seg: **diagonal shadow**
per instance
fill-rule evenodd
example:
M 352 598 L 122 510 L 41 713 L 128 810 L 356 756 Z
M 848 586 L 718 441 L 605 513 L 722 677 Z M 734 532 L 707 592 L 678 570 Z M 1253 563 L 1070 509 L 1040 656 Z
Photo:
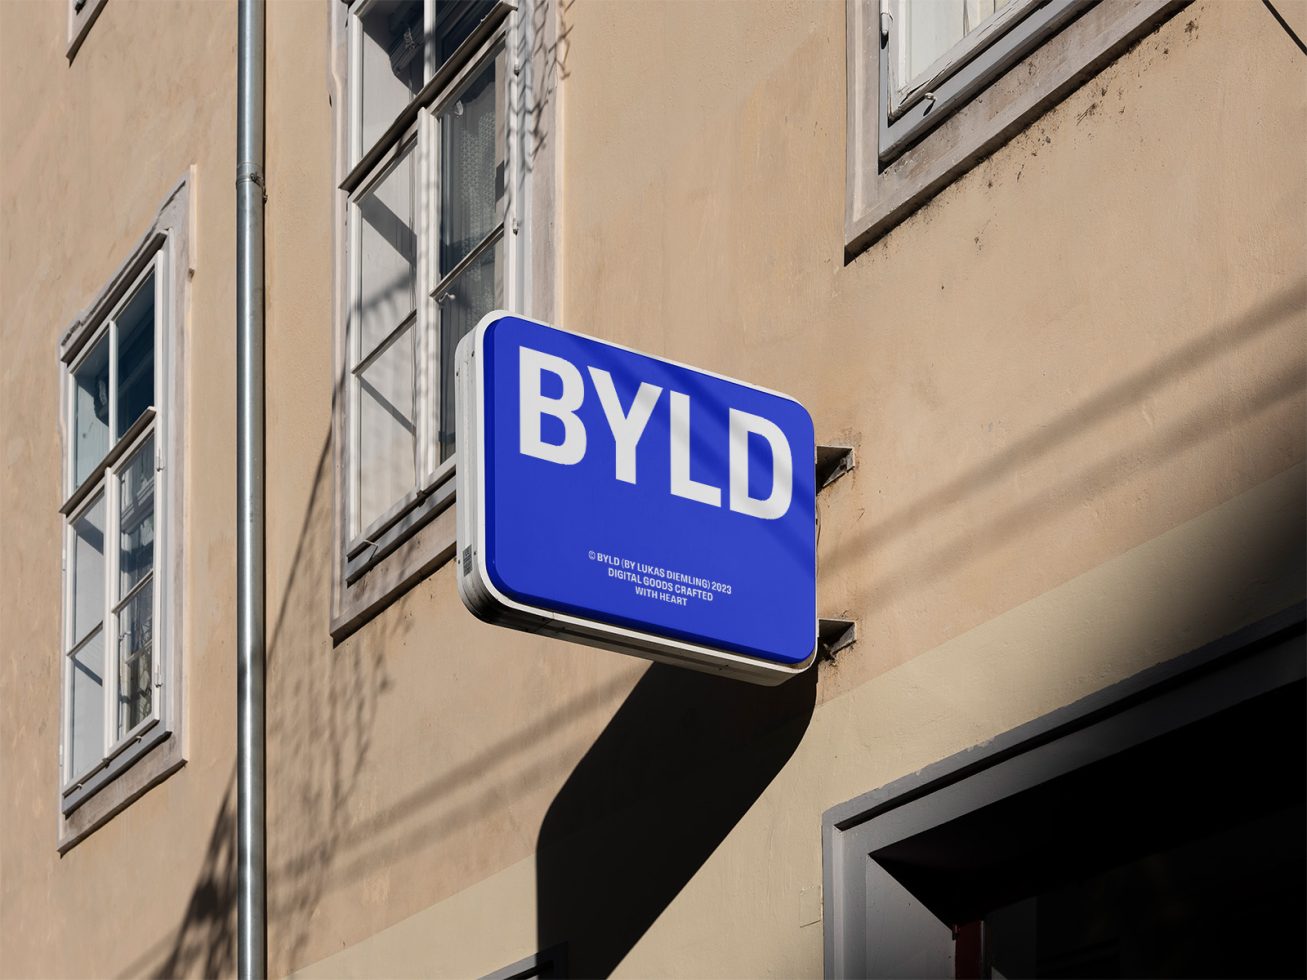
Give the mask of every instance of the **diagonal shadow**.
M 925 545 L 891 571 L 869 579 L 870 610 L 876 612 L 889 606 L 892 601 L 965 565 L 981 553 L 996 550 L 1006 542 L 1050 521 L 1085 489 L 1107 488 L 1141 468 L 1162 464 L 1165 459 L 1181 455 L 1211 437 L 1256 418 L 1301 395 L 1307 364 L 1299 360 L 1267 381 L 1257 394 L 1237 409 L 1230 409 L 1217 400 L 1186 416 L 1170 426 L 1102 458 L 1007 509 L 997 512 L 984 526 L 949 539 L 937 547 Z M 840 541 L 837 560 L 848 560 L 851 556 L 845 541 Z
M 200 975 L 207 977 L 230 976 L 235 970 L 236 906 L 235 771 L 228 780 L 208 841 L 200 873 L 184 909 L 181 922 L 175 933 L 166 936 L 140 952 L 118 975 L 124 978 L 148 976 L 162 978 Z
M 776 688 L 765 688 L 655 663 L 650 667 L 560 789 L 541 823 L 536 856 L 538 949 L 566 942 L 569 970 L 577 977 L 609 976 L 757 800 L 795 752 L 809 725 L 815 704 L 816 670 L 811 670 Z
M 1301 279 L 1243 315 L 1231 319 L 1057 415 L 1031 433 L 1016 440 L 967 471 L 928 492 L 846 541 L 850 558 L 867 553 L 909 533 L 922 524 L 1008 476 L 1016 466 L 1040 458 L 1165 385 L 1247 345 L 1266 334 L 1293 325 L 1295 317 L 1307 306 L 1307 279 Z

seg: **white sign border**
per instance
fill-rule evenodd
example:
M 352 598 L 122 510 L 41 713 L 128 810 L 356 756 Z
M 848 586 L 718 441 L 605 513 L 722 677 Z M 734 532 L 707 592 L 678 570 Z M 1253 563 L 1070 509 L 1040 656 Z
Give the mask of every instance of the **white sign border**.
M 551 324 L 498 309 L 486 315 L 459 343 L 455 356 L 458 465 L 456 471 L 457 544 L 455 557 L 458 592 L 465 606 L 482 621 L 527 632 L 554 635 L 599 648 L 768 686 L 774 686 L 802 673 L 815 662 L 817 651 L 817 615 L 813 616 L 813 649 L 803 661 L 788 666 L 724 650 L 690 643 L 521 603 L 501 593 L 491 580 L 485 560 L 485 500 L 484 377 L 477 365 L 484 362 L 484 337 L 491 323 L 508 316 L 557 330 Z M 664 358 L 657 358 L 672 365 L 798 403 L 796 398 Z M 612 342 L 583 334 L 574 334 L 610 347 L 644 356 L 652 356 Z

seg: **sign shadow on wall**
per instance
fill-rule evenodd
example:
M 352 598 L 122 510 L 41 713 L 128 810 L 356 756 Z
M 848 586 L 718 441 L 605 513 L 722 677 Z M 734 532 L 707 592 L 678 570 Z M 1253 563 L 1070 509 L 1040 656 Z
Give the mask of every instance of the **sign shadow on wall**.
M 778 687 L 766 688 L 659 664 L 651 665 L 561 788 L 544 817 L 536 847 L 537 939 L 540 950 L 564 943 L 570 976 L 591 977 L 609 976 L 759 798 L 796 750 L 809 726 L 815 704 L 816 670 L 812 669 Z

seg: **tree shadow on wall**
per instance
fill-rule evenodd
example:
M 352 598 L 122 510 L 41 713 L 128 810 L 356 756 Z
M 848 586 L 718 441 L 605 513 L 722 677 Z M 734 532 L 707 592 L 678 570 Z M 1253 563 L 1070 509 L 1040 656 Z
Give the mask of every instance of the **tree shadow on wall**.
M 235 785 L 233 772 L 227 782 L 207 843 L 201 868 L 177 929 L 143 950 L 116 975 L 122 978 L 150 977 L 173 978 L 185 976 L 219 977 L 231 975 L 235 969 L 237 879 L 235 823 Z
M 779 687 L 768 688 L 656 664 L 651 666 L 559 791 L 544 817 L 537 845 L 537 939 L 540 950 L 564 942 L 570 976 L 591 977 L 608 976 L 753 805 L 796 750 L 810 722 L 815 704 L 815 668 Z
M 372 737 L 381 697 L 390 684 L 387 657 L 402 650 L 412 626 L 409 615 L 393 614 L 347 645 L 329 646 L 329 639 L 305 624 L 325 624 L 329 617 L 332 536 L 330 480 L 330 441 L 323 440 L 294 553 L 288 563 L 284 590 L 267 640 L 267 887 L 270 971 L 277 974 L 302 961 L 311 935 L 311 924 L 342 852 L 349 844 L 351 806 L 372 755 Z M 228 976 L 234 971 L 237 923 L 236 788 L 234 766 L 227 778 L 198 874 L 176 930 L 139 954 L 122 973 L 124 977 Z
M 176 977 L 198 973 L 210 977 L 229 975 L 234 970 L 235 912 L 237 892 L 234 788 L 234 779 L 226 789 L 209 840 L 201 873 L 185 910 L 182 924 L 156 975 L 162 977 Z

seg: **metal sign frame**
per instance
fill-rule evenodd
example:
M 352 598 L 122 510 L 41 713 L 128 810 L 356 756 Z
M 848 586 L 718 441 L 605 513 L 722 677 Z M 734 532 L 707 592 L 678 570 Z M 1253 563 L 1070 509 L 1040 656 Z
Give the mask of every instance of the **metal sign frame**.
M 486 479 L 484 345 L 488 328 L 505 316 L 557 330 L 555 326 L 502 311 L 488 313 L 460 342 L 455 355 L 455 371 L 458 462 L 456 469 L 457 543 L 457 588 L 466 607 L 482 621 L 531 633 L 553 635 L 590 646 L 769 686 L 779 684 L 805 671 L 815 661 L 817 650 L 817 618 L 814 606 L 811 651 L 800 663 L 787 664 L 685 641 L 548 608 L 524 604 L 504 594 L 492 581 L 486 561 Z M 667 359 L 655 358 L 666 364 L 798 403 L 789 396 Z M 652 356 L 593 336 L 564 331 L 613 349 L 647 357 Z M 815 581 L 815 532 L 814 528 L 813 571 Z M 815 469 L 815 458 L 806 464 Z M 806 461 L 795 460 L 796 469 Z

